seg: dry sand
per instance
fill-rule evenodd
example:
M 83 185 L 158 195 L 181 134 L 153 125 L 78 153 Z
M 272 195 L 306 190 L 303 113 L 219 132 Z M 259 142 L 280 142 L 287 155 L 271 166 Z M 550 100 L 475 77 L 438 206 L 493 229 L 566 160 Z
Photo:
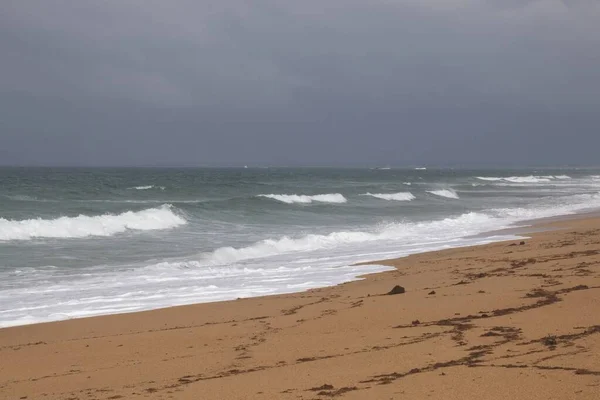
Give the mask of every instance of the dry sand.
M 397 267 L 397 271 L 372 275 L 362 281 L 296 294 L 178 307 L 154 311 L 0 329 L 0 399 L 332 399 L 600 399 L 600 218 L 553 223 L 566 229 L 537 233 L 522 245 L 515 241 L 425 254 L 384 262 Z M 396 284 L 404 287 L 407 293 L 385 296 Z

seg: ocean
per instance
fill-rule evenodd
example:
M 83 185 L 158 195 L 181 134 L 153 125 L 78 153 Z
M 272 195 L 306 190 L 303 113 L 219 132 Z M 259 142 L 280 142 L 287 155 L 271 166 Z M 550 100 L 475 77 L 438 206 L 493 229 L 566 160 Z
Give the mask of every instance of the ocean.
M 176 168 L 102 169 L 0 168 L 0 327 L 107 314 L 130 312 L 170 306 L 300 291 L 355 280 L 358 275 L 390 269 L 380 265 L 354 267 L 354 263 L 403 256 L 416 253 L 515 238 L 492 231 L 525 224 L 530 219 L 582 212 L 600 208 L 600 169 L 412 169 L 381 168 L 347 169 L 319 168 Z

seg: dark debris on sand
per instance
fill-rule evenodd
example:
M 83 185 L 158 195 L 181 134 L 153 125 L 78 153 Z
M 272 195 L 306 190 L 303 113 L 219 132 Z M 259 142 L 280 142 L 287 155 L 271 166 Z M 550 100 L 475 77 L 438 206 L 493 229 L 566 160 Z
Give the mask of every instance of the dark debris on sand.
M 388 291 L 387 295 L 391 295 L 404 294 L 405 292 L 405 288 L 401 286 L 397 285 L 393 287 L 393 288 L 389 293 Z

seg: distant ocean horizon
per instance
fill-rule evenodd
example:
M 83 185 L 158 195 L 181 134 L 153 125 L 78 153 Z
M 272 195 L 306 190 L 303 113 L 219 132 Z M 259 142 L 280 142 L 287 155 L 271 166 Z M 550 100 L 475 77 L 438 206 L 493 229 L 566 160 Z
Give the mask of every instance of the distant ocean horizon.
M 0 167 L 0 327 L 159 308 L 163 307 L 300 291 L 354 280 L 362 274 L 387 270 L 384 266 L 355 266 L 359 262 L 379 260 L 423 252 L 510 239 L 493 232 L 533 219 L 590 211 L 600 208 L 600 168 L 487 168 L 483 169 L 379 166 L 371 168 L 291 167 L 258 167 L 246 166 L 221 168 L 171 167 L 116 168 Z

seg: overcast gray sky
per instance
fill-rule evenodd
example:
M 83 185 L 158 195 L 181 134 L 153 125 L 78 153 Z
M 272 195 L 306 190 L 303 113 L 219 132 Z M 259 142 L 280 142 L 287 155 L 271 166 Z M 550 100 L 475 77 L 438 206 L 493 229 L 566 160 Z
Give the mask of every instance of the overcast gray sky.
M 254 0 L 3 0 L 0 5 L 0 164 L 51 165 L 446 165 L 600 164 L 600 1 L 594 0 Z

